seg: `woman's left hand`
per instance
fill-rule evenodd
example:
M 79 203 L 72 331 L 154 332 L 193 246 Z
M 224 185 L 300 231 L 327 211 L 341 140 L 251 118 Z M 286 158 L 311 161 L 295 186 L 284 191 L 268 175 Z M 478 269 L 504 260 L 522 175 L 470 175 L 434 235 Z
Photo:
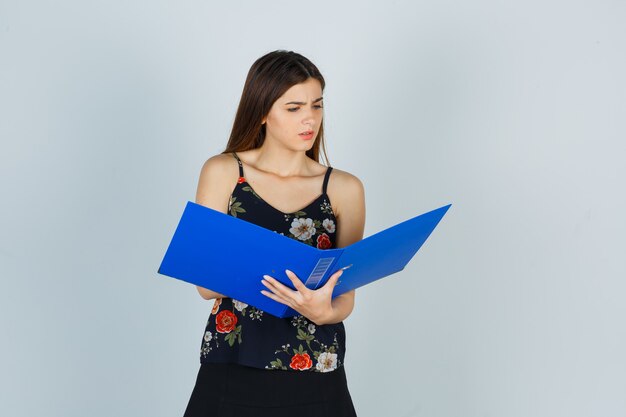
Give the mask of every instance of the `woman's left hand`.
M 270 291 L 262 290 L 261 293 L 276 301 L 288 306 L 307 318 L 317 325 L 326 324 L 326 322 L 333 314 L 333 310 L 331 302 L 333 290 L 339 278 L 342 274 L 344 270 L 340 269 L 331 276 L 325 285 L 315 290 L 308 289 L 297 276 L 290 270 L 285 271 L 288 277 L 293 283 L 296 290 L 292 290 L 275 279 L 267 275 L 262 276 L 266 279 L 261 281 Z

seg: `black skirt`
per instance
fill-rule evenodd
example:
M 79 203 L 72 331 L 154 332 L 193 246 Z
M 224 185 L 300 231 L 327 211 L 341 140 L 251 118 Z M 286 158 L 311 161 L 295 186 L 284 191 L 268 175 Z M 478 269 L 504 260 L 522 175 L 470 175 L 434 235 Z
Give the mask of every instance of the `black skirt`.
M 312 417 L 355 417 L 356 414 L 348 388 L 344 367 L 342 366 L 331 372 L 268 370 L 235 364 L 219 363 L 202 363 L 198 372 L 197 379 L 183 417 L 281 417 L 285 416 Z

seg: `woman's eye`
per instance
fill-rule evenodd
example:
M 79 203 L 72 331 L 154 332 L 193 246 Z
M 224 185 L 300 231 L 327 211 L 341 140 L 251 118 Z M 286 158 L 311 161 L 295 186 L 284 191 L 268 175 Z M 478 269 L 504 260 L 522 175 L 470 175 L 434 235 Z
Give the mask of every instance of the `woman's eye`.
M 294 112 L 298 110 L 300 108 L 298 107 L 294 108 L 288 108 L 287 110 L 291 112 Z M 323 106 L 319 105 L 314 105 L 316 106 L 312 106 L 319 109 L 323 108 Z

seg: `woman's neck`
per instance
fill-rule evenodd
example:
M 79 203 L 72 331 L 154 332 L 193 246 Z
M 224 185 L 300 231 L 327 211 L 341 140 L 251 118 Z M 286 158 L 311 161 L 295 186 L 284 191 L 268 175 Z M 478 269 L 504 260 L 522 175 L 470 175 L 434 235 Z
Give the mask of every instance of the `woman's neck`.
M 307 157 L 305 151 L 294 151 L 269 145 L 266 140 L 263 145 L 252 152 L 254 168 L 284 178 L 310 175 L 310 170 Z

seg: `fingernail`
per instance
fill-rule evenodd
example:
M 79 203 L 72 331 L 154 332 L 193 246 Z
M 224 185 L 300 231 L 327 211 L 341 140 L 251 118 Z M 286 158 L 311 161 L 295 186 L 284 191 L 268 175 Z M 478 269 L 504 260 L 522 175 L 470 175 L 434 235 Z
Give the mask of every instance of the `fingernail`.
M 287 269 L 284 271 L 287 273 L 291 273 L 293 272 Z

